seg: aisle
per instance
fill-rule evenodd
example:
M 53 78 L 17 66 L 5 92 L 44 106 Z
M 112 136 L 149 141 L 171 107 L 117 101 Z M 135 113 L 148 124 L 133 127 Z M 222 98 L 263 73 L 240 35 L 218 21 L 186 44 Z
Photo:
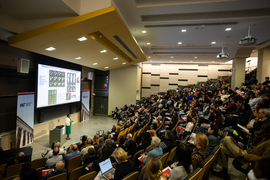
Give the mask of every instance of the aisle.
M 80 140 L 81 135 L 86 135 L 92 139 L 97 130 L 104 129 L 104 131 L 106 131 L 112 128 L 112 125 L 117 123 L 117 120 L 110 118 L 112 117 L 97 116 L 93 116 L 88 120 L 83 122 L 77 123 L 72 125 L 72 129 L 71 136 L 70 134 L 71 139 L 66 141 L 66 143 L 62 144 L 61 143 L 61 147 L 65 146 L 66 147 L 75 142 L 81 141 Z M 49 135 L 46 135 L 42 137 L 35 140 L 31 145 L 33 149 L 32 158 L 32 160 L 36 159 L 41 158 L 41 153 L 47 152 L 46 151 L 48 147 L 49 149 Z

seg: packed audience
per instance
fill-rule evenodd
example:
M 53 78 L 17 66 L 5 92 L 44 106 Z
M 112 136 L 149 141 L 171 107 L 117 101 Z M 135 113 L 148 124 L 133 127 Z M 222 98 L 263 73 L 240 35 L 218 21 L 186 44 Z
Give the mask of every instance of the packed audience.
M 140 171 L 145 167 L 145 171 L 141 179 L 160 180 L 180 180 L 184 179 L 203 163 L 206 158 L 221 144 L 220 152 L 216 161 L 222 168 L 221 172 L 211 171 L 213 175 L 226 179 L 230 179 L 228 172 L 228 158 L 234 158 L 232 165 L 238 170 L 244 173 L 250 178 L 270 178 L 265 167 L 269 168 L 270 148 L 270 82 L 267 76 L 264 83 L 259 83 L 252 73 L 249 80 L 232 90 L 230 86 L 230 82 L 222 77 L 216 81 L 211 79 L 206 83 L 201 82 L 197 85 L 188 86 L 164 93 L 159 93 L 148 98 L 144 98 L 135 105 L 116 107 L 112 114 L 112 118 L 117 119 L 117 123 L 102 136 L 96 134 L 92 139 L 86 136 L 82 136 L 82 142 L 70 146 L 67 152 L 61 148 L 60 143 L 55 142 L 44 157 L 48 158 L 45 165 L 48 169 L 54 166 L 55 170 L 43 177 L 44 180 L 59 174 L 67 172 L 68 165 L 71 158 L 80 156 L 85 175 L 96 170 L 97 174 L 96 179 L 103 179 L 99 164 L 109 158 L 112 163 L 117 163 L 114 173 L 107 174 L 106 179 L 120 180 L 131 172 Z M 165 164 L 160 158 L 165 154 L 170 152 L 175 149 L 175 156 Z M 173 169 L 167 175 L 161 172 L 166 167 Z M 21 179 L 32 167 L 25 167 L 24 174 L 20 174 Z M 18 162 L 22 162 L 21 155 L 18 155 Z

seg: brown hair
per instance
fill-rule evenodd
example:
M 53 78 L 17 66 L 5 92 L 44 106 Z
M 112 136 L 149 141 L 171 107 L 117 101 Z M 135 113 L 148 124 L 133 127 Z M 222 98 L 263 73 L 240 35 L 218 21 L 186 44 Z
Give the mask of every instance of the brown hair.
M 96 152 L 94 148 L 89 148 L 88 150 L 88 154 L 91 155 L 92 155 L 96 154 Z
M 207 136 L 203 133 L 197 133 L 195 137 L 197 141 L 199 146 L 204 149 L 206 149 L 209 143 Z
M 154 156 L 149 156 L 146 163 L 145 168 L 145 178 L 152 180 L 159 180 L 162 174 L 162 172 L 163 166 L 162 168 L 162 163 L 159 158 L 158 158 Z
M 150 137 L 151 139 L 153 136 L 157 136 L 156 131 L 157 130 L 151 130 L 149 131 Z

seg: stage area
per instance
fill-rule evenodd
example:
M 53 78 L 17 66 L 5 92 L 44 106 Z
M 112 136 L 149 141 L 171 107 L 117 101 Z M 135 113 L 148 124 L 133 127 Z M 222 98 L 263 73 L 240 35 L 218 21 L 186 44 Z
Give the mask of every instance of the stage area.
M 89 120 L 83 122 L 79 122 L 75 124 L 72 125 L 71 136 L 70 134 L 71 139 L 66 141 L 66 143 L 62 144 L 61 143 L 61 147 L 65 146 L 66 148 L 71 144 L 80 141 L 80 137 L 83 135 L 86 135 L 92 139 L 97 130 L 104 129 L 105 132 L 112 128 L 112 125 L 117 123 L 117 120 L 110 118 L 112 117 L 96 116 L 91 116 Z M 30 145 L 33 149 L 32 160 L 41 158 L 41 153 L 45 153 L 48 147 L 49 148 L 50 147 L 49 142 L 49 134 L 34 140 L 34 142 Z

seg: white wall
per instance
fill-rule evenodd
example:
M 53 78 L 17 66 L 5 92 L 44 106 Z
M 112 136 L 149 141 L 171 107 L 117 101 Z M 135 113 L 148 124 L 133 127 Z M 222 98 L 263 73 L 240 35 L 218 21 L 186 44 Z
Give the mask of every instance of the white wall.
M 108 111 L 108 115 L 111 115 L 111 113 L 115 108 L 116 107 L 122 107 L 126 104 L 128 105 L 132 104 L 136 104 L 136 100 L 137 82 L 137 66 L 133 65 L 125 67 L 111 70 L 110 71 L 109 85 L 110 83 L 109 90 L 109 94 Z
M 199 82 L 205 82 L 209 79 L 217 79 L 218 76 L 230 76 L 231 74 L 230 70 L 233 66 L 231 64 L 227 65 L 228 64 L 222 65 L 209 65 L 187 64 L 149 64 L 143 63 L 142 68 L 142 97 L 148 97 L 153 94 L 160 92 L 164 92 L 171 89 L 175 89 L 179 86 L 183 86 L 187 85 L 196 84 Z

